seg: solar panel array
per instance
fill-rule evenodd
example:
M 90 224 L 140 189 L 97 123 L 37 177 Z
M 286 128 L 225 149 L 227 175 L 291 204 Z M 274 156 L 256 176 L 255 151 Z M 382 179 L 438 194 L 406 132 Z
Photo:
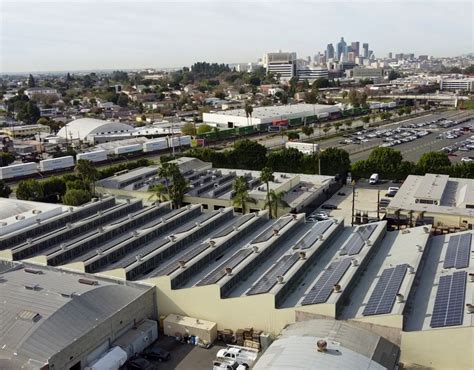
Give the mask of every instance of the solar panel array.
M 153 276 L 161 276 L 170 274 L 179 268 L 178 261 L 183 261 L 187 262 L 189 261 L 210 247 L 208 243 L 203 243 L 195 247 L 190 250 L 183 255 L 179 257 L 171 259 L 168 263 L 163 266 L 153 273 Z
M 177 234 L 187 232 L 195 228 L 197 223 L 203 223 L 215 217 L 220 214 L 222 214 L 218 211 L 213 211 L 215 212 L 201 214 L 200 216 L 196 218 L 177 228 L 174 232 L 174 234 Z
M 445 268 L 465 268 L 469 267 L 469 263 L 471 247 L 471 233 L 456 235 L 450 237 L 443 266 Z
M 466 286 L 467 273 L 464 271 L 459 271 L 449 275 L 441 276 L 439 282 L 430 325 L 432 328 L 449 326 L 462 325 L 463 321 L 463 314 Z
M 392 268 L 385 269 L 382 273 L 373 292 L 372 293 L 366 306 L 362 314 L 365 316 L 382 314 L 386 314 L 391 312 L 401 285 L 407 270 L 407 264 L 402 264 Z
M 233 223 L 216 234 L 211 237 L 216 238 L 218 238 L 226 236 L 231 233 L 234 229 L 235 228 L 237 228 L 241 226 L 251 219 L 255 217 L 254 214 L 251 213 L 240 217 Z
M 340 254 L 343 255 L 355 255 L 359 253 L 362 249 L 365 243 L 370 237 L 378 225 L 373 225 L 360 226 L 350 237 L 344 248 Z
M 253 249 L 241 249 L 233 255 L 209 274 L 196 284 L 199 286 L 207 285 L 216 283 L 226 275 L 225 268 L 234 268 L 246 258 L 253 253 Z
M 254 239 L 251 243 L 251 244 L 264 242 L 268 240 L 273 236 L 274 230 L 280 230 L 288 224 L 294 218 L 290 217 L 283 217 L 285 218 L 281 218 L 274 223 Z
M 295 249 L 307 249 L 313 246 L 313 244 L 317 241 L 318 237 L 326 232 L 333 223 L 330 219 L 325 221 L 317 222 L 301 240 L 299 240 L 295 246 Z
M 334 285 L 338 283 L 349 267 L 351 263 L 351 259 L 347 258 L 340 261 L 331 263 L 331 265 L 327 268 L 302 301 L 302 305 L 306 305 L 322 303 L 326 302 L 330 295 L 333 289 Z
M 273 265 L 271 269 L 260 279 L 257 282 L 247 293 L 247 295 L 252 295 L 266 293 L 272 289 L 277 282 L 277 277 L 282 276 L 294 265 L 299 258 L 297 254 L 293 254 L 291 255 L 285 255 Z

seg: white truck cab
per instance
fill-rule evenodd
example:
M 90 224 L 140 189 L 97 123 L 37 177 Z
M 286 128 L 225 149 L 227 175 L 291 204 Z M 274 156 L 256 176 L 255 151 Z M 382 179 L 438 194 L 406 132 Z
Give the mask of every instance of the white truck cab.
M 256 360 L 258 355 L 258 351 L 256 349 L 237 346 L 228 346 L 227 348 L 219 350 L 217 354 L 217 360 L 224 359 L 228 359 L 233 360 L 240 364 L 248 367 L 253 365 Z
M 213 362 L 213 370 L 247 370 L 248 368 L 247 366 L 241 365 L 237 362 L 237 361 L 229 359 L 221 358 L 214 361 Z
M 371 175 L 369 179 L 369 184 L 377 184 L 379 181 L 379 175 L 376 173 L 375 173 Z

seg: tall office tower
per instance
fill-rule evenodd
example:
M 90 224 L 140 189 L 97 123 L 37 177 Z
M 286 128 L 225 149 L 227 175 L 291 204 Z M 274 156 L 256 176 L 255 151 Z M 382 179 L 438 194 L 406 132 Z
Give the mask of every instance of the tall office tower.
M 270 72 L 274 74 L 275 76 L 279 75 L 281 80 L 289 80 L 296 75 L 296 62 L 297 58 L 295 52 L 283 52 L 279 51 L 274 53 L 268 53 L 264 55 L 263 64 L 266 69 L 267 73 Z
M 359 41 L 355 41 L 357 42 L 352 42 L 351 45 L 351 51 L 355 53 L 355 56 L 359 56 L 360 54 L 360 45 Z
M 347 61 L 350 62 L 354 62 L 355 64 L 355 56 L 356 56 L 355 52 L 351 51 L 349 52 L 348 53 Z
M 337 45 L 337 57 L 339 61 L 342 61 L 347 59 L 347 45 L 342 36 L 341 39 L 339 43 Z
M 369 56 L 369 44 L 367 43 L 363 43 L 363 55 L 362 55 L 364 58 L 368 58 Z
M 368 51 L 369 59 L 371 60 L 375 60 L 375 56 L 373 51 L 371 50 Z
M 389 52 L 388 54 L 388 58 L 391 59 L 393 58 L 393 56 L 392 52 Z
M 334 47 L 332 43 L 327 45 L 326 54 L 326 58 L 329 59 L 334 59 Z

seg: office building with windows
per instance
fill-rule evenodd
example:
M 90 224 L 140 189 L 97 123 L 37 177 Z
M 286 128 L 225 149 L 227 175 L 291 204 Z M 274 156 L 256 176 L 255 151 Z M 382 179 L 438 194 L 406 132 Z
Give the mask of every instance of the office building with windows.
M 296 63 L 297 57 L 295 52 L 283 52 L 279 51 L 279 52 L 265 54 L 263 60 L 264 67 L 266 68 L 267 73 L 271 73 L 275 75 L 275 76 L 279 76 L 280 80 L 287 81 L 296 75 Z

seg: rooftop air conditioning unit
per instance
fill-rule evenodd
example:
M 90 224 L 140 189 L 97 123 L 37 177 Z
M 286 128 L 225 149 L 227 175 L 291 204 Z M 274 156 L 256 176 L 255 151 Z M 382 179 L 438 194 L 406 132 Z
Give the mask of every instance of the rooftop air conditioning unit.
M 326 352 L 327 350 L 327 343 L 326 341 L 321 339 L 317 341 L 317 351 L 320 352 Z
M 284 277 L 282 275 L 278 275 L 277 277 L 277 281 L 279 284 L 283 284 L 284 282 Z
M 354 257 L 351 261 L 352 266 L 353 266 L 355 267 L 359 265 L 359 263 L 357 259 L 355 258 Z
M 258 246 L 253 246 L 253 250 L 255 253 L 259 253 L 259 249 Z
M 299 252 L 299 255 L 300 259 L 305 260 L 306 258 L 306 253 L 304 252 Z
M 228 267 L 225 268 L 225 273 L 229 276 L 233 275 L 232 274 L 232 270 L 233 272 L 232 268 Z
M 397 302 L 402 303 L 404 300 L 404 295 L 400 293 L 398 293 L 396 294 Z
M 43 212 L 40 210 L 35 209 L 31 212 L 34 214 L 40 214 Z
M 181 269 L 182 267 L 182 269 L 186 268 L 186 261 L 182 260 L 179 260 L 178 263 Z

